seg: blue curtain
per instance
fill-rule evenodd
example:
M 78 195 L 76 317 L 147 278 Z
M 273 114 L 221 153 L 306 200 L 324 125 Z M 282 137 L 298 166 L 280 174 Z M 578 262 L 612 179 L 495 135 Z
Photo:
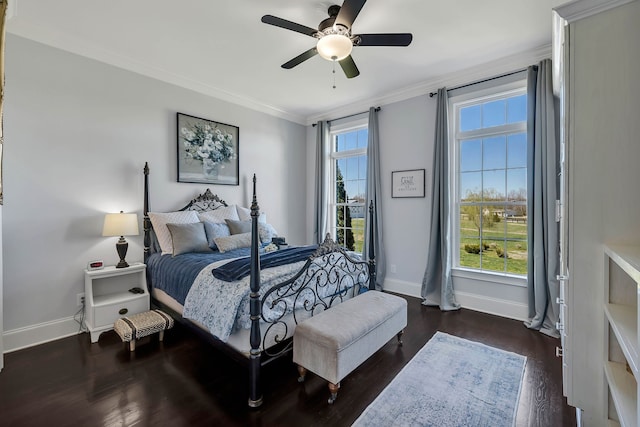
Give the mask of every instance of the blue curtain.
M 446 88 L 440 88 L 437 94 L 437 104 L 434 149 L 432 175 L 431 219 L 426 268 L 422 284 L 421 295 L 423 300 L 422 304 L 432 306 L 439 306 L 441 310 L 456 310 L 460 307 L 455 298 L 451 273 L 450 216 L 449 203 L 450 190 L 449 186 L 448 125 L 448 96 Z
M 363 258 L 368 260 L 368 248 L 372 244 L 375 252 L 376 268 L 376 289 L 383 290 L 383 285 L 386 274 L 386 259 L 383 240 L 382 225 L 382 205 L 380 159 L 378 119 L 378 110 L 373 107 L 369 109 L 367 160 L 366 209 L 365 222 L 365 236 L 363 248 Z M 374 210 L 373 215 L 373 221 L 369 221 L 368 208 L 370 203 L 373 203 Z M 373 229 L 373 243 L 370 239 L 370 230 Z
M 555 205 L 560 186 L 559 173 L 559 140 L 557 132 L 557 117 L 555 111 L 555 102 L 552 86 L 552 62 L 548 59 L 543 61 L 537 66 L 528 67 L 528 168 L 527 172 L 528 198 L 527 212 L 528 216 L 528 293 L 529 319 L 524 323 L 527 327 L 555 337 L 560 337 L 555 325 L 559 318 L 559 306 L 555 299 L 559 296 L 559 284 L 556 277 L 559 271 L 559 226 L 555 219 Z
M 328 199 L 328 171 L 327 167 L 329 142 L 329 123 L 326 121 L 319 121 L 316 126 L 317 133 L 316 138 L 316 166 L 315 175 L 316 179 L 315 184 L 314 223 L 314 231 L 313 240 L 320 245 L 324 240 L 327 229 Z

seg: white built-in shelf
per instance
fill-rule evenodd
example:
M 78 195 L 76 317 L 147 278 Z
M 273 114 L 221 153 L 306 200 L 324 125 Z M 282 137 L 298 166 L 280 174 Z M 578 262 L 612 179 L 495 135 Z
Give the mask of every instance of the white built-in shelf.
M 637 311 L 635 307 L 618 304 L 605 303 L 605 313 L 608 319 L 610 325 L 633 373 L 637 378 L 638 374 L 639 359 L 638 348 L 638 333 L 637 326 L 638 322 Z
M 626 371 L 624 364 L 613 362 L 605 362 L 605 373 L 610 389 L 613 401 L 617 411 L 621 426 L 626 427 L 636 427 L 638 418 L 637 413 L 637 384 L 632 374 Z
M 612 261 L 622 268 L 636 283 L 640 283 L 640 246 L 607 245 L 605 245 L 605 252 Z
M 605 317 L 608 325 L 605 329 L 605 354 L 610 355 L 605 359 L 604 370 L 608 389 L 619 419 L 619 424 L 612 420 L 608 420 L 608 425 L 632 426 L 637 427 L 639 418 L 638 409 L 638 378 L 640 378 L 640 365 L 639 328 L 640 318 L 638 310 L 639 301 L 640 271 L 640 246 L 605 245 L 604 250 L 605 254 L 604 279 L 605 302 L 604 307 Z M 617 360 L 608 360 L 612 358 L 617 359 L 621 357 L 618 347 L 622 350 L 626 362 Z M 611 267 L 616 264 L 620 269 Z M 626 369 L 627 363 L 631 372 Z

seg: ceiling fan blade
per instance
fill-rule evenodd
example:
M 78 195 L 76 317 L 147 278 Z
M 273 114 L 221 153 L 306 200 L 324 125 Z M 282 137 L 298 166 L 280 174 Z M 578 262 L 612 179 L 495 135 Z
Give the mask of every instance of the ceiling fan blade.
M 360 12 L 362 8 L 366 2 L 366 0 L 344 0 L 344 2 L 340 9 L 335 21 L 335 24 L 339 24 L 349 29 L 350 29 L 354 21 Z
M 290 69 L 309 59 L 317 54 L 317 51 L 315 47 L 313 47 L 282 65 L 281 67 L 286 69 Z
M 351 55 L 350 55 L 343 59 L 344 60 L 339 61 L 340 65 L 344 72 L 347 78 L 352 78 L 357 77 L 360 73 Z
M 261 18 L 261 22 L 272 25 L 293 31 L 307 35 L 313 37 L 318 31 L 315 29 L 280 18 L 276 17 L 272 15 L 265 15 Z
M 360 34 L 356 36 L 360 38 L 359 46 L 408 46 L 412 41 L 412 33 L 389 33 L 387 34 Z

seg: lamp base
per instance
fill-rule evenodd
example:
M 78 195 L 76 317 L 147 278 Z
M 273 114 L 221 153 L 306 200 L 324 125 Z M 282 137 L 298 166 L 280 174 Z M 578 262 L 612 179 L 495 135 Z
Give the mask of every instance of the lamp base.
M 125 257 L 128 249 L 128 244 L 122 235 L 116 244 L 116 246 L 117 252 L 120 258 L 119 262 L 116 266 L 116 268 L 124 268 L 129 267 L 129 264 L 125 261 Z
M 129 267 L 129 265 L 126 261 L 122 260 L 121 259 L 115 267 L 118 268 L 124 268 Z

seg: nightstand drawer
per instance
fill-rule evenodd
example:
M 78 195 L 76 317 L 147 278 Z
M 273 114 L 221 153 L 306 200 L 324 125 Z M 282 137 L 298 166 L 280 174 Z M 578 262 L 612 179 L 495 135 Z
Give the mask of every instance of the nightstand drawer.
M 95 307 L 94 321 L 95 325 L 93 326 L 107 325 L 111 325 L 119 318 L 129 315 L 140 313 L 149 310 L 149 302 L 148 295 L 144 295 L 139 298 L 121 302 L 114 303 L 102 306 Z

